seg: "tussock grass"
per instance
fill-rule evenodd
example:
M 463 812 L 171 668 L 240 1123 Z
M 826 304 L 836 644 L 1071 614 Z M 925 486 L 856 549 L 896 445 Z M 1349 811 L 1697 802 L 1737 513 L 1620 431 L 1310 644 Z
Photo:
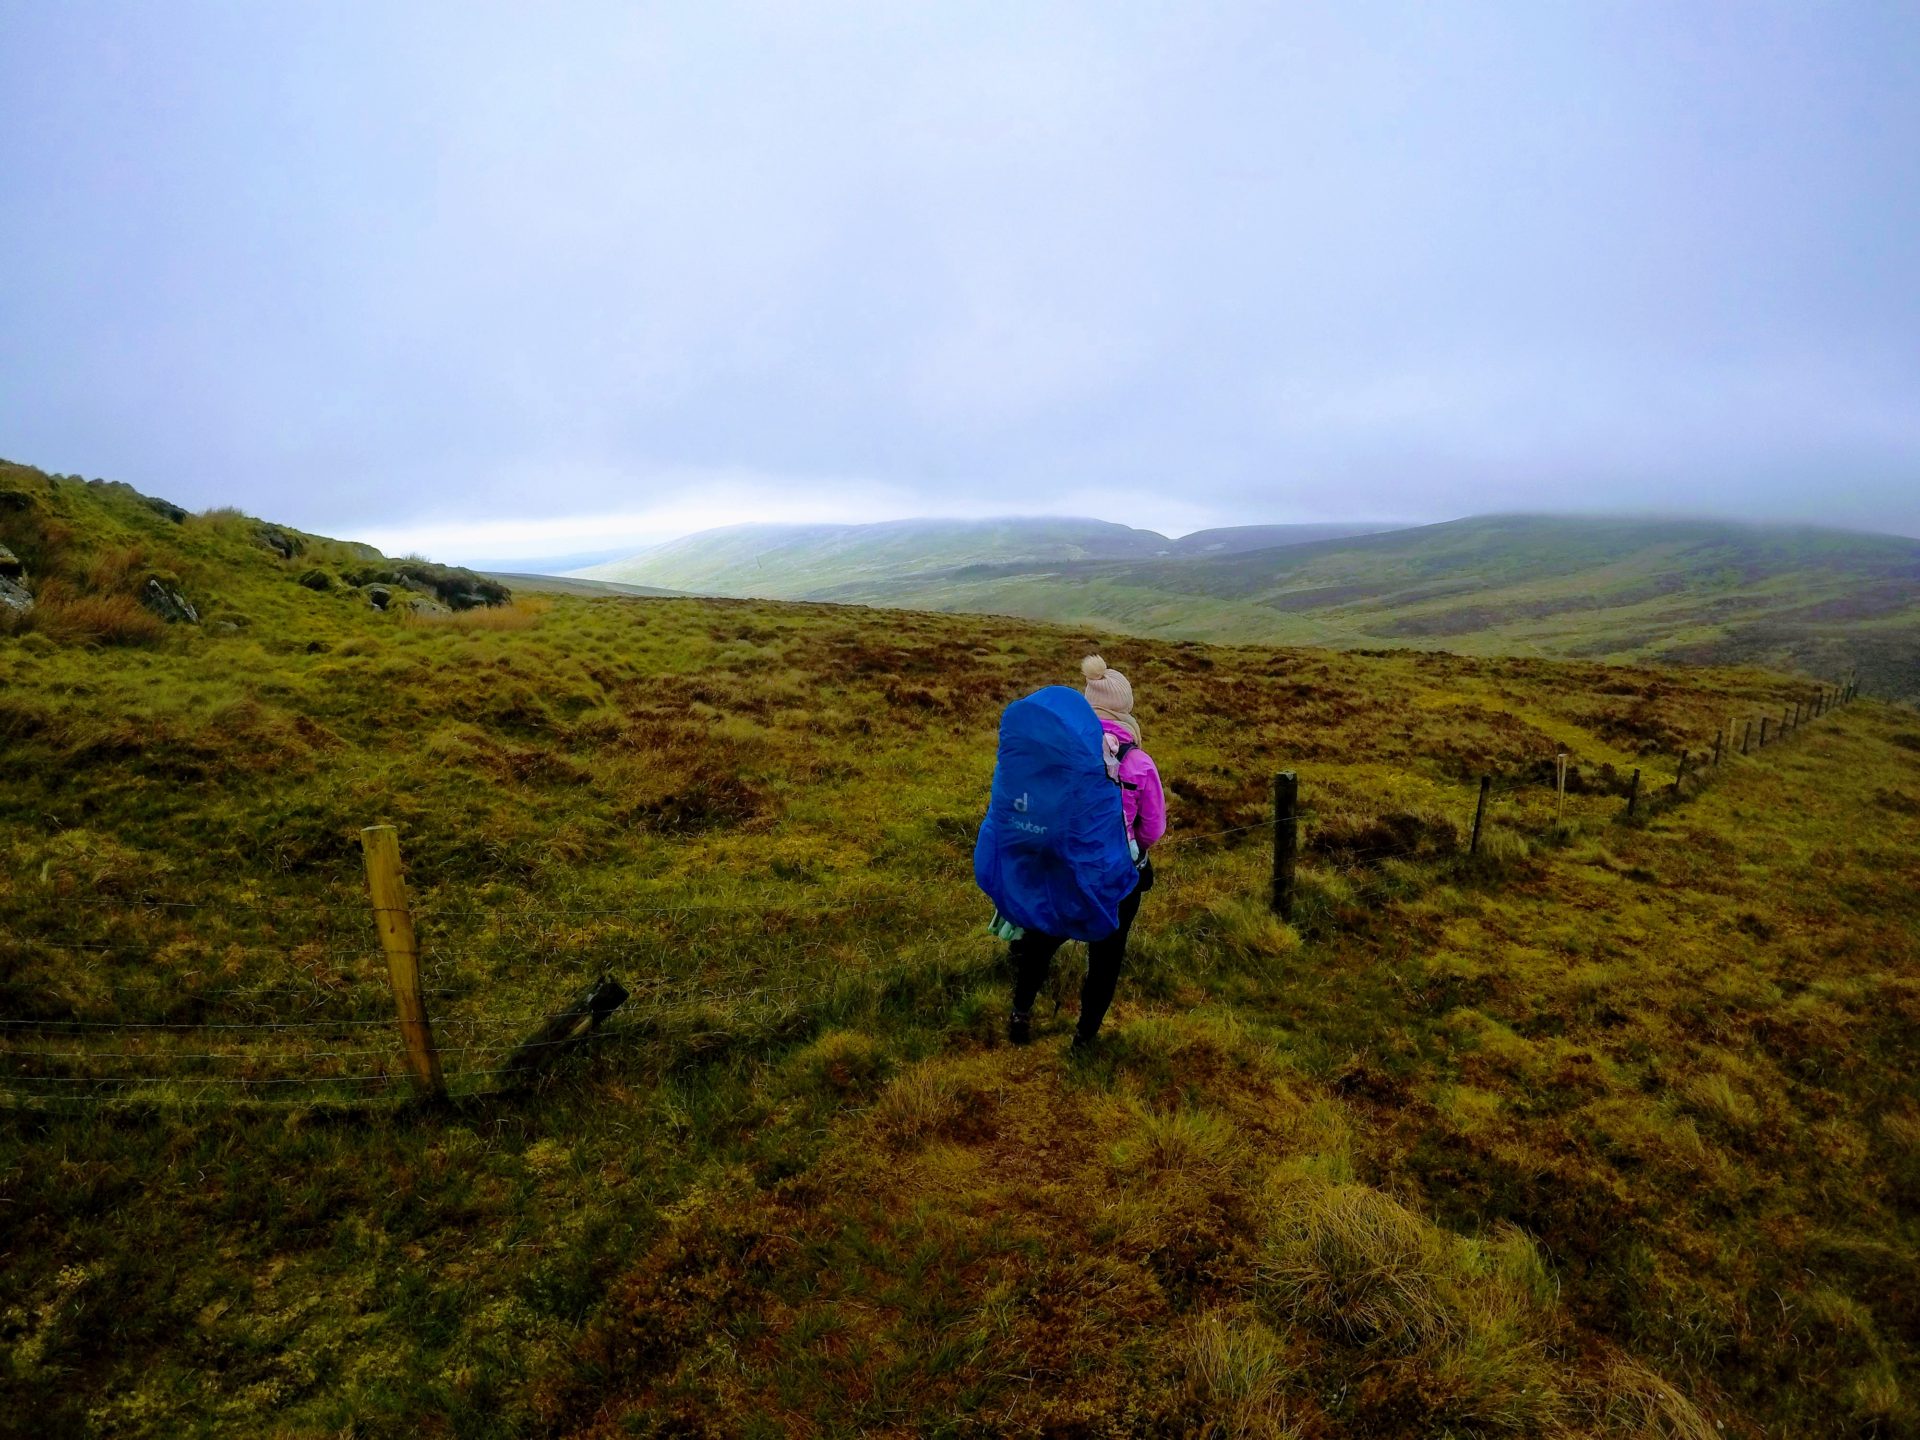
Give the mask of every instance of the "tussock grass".
M 1859 705 L 1721 773 L 1638 828 L 1615 825 L 1625 769 L 1671 765 L 1651 750 L 1786 687 L 1777 677 L 1397 653 L 1363 656 L 1128 642 L 1124 658 L 1172 795 L 1173 826 L 1100 1050 L 1065 1063 L 1081 950 L 1067 947 L 1033 1048 L 1004 1046 L 1008 975 L 971 881 L 970 849 L 1001 705 L 1062 675 L 1094 637 L 990 619 L 727 602 L 558 600 L 493 621 L 414 623 L 302 575 L 360 573 L 376 556 L 230 514 L 174 521 L 122 492 L 31 477 L 32 508 L 0 508 L 0 536 L 57 595 L 171 574 L 208 621 L 129 646 L 42 630 L 0 637 L 0 970 L 5 1088 L 34 1095 L 0 1106 L 0 1201 L 13 1219 L 0 1284 L 0 1405 L 54 1433 L 815 1433 L 1465 1435 L 1899 1434 L 1910 1429 L 1920 1132 L 1912 1097 L 1920 816 L 1875 798 L 1920 793 L 1911 717 Z M 359 827 L 398 825 L 455 1104 L 410 1104 L 359 869 Z M 602 1037 L 522 1094 L 496 1095 L 486 1071 L 534 1020 L 608 970 L 635 992 Z M 1295 924 L 1269 917 L 1264 831 L 1266 784 L 1274 769 L 1299 768 L 1309 817 Z M 1561 825 L 1546 786 L 1496 792 L 1478 866 L 1458 855 L 1480 773 L 1523 776 L 1564 747 L 1577 761 Z M 308 1018 L 371 1022 L 334 1032 L 71 1029 Z M 288 1076 L 328 1079 L 295 1102 L 257 1082 Z
M 531 596 L 505 604 L 439 613 L 412 609 L 401 611 L 401 624 L 444 629 L 459 632 L 513 632 L 533 629 L 554 606 L 547 597 Z
M 1284 1319 L 1356 1339 L 1408 1350 L 1443 1340 L 1453 1334 L 1454 1314 L 1446 1302 L 1452 1258 L 1445 1240 L 1432 1226 L 1383 1193 L 1361 1184 L 1303 1184 L 1290 1185 L 1280 1198 L 1261 1272 L 1262 1289 L 1270 1304 Z
M 1225 1312 L 1210 1312 L 1192 1323 L 1182 1335 L 1180 1363 L 1192 1418 L 1192 1434 L 1224 1440 L 1293 1440 L 1300 1432 L 1288 1422 L 1284 1393 L 1289 1381 L 1298 1381 L 1298 1365 L 1277 1335 L 1256 1318 Z

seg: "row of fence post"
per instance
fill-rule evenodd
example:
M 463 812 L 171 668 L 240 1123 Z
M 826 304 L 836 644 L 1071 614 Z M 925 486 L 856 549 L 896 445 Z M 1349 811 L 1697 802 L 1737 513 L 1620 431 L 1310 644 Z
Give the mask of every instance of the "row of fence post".
M 362 843 L 375 921 L 385 955 L 409 1069 L 418 1088 L 436 1098 L 445 1098 L 446 1086 L 420 984 L 419 949 L 401 869 L 397 834 L 391 826 L 372 826 L 362 830 Z M 1273 776 L 1271 911 L 1287 922 L 1293 919 L 1299 844 L 1298 774 L 1285 770 Z M 1802 723 L 1803 708 L 1815 718 L 1858 695 L 1853 677 L 1830 693 L 1823 688 L 1810 704 L 1796 703 L 1791 712 L 1783 711 L 1781 735 Z M 1469 845 L 1470 856 L 1479 852 L 1492 777 L 1481 776 Z M 1560 751 L 1555 764 L 1556 820 L 1563 818 L 1568 757 Z M 1625 814 L 1630 818 L 1638 812 L 1642 771 L 1636 767 L 1630 781 Z M 1670 793 L 1680 795 L 1691 756 L 1681 754 Z M 1725 729 L 1715 735 L 1712 765 L 1721 764 Z M 1747 754 L 1754 729 L 1750 718 L 1742 735 L 1741 754 Z M 1760 717 L 1760 744 L 1766 745 L 1768 717 Z
M 1273 776 L 1272 864 L 1271 911 L 1285 921 L 1292 921 L 1298 854 L 1298 772 L 1284 771 Z M 1810 701 L 1795 702 L 1790 710 L 1785 708 L 1773 739 L 1777 741 L 1809 719 L 1820 717 L 1858 697 L 1857 673 L 1831 689 L 1822 687 Z M 1492 778 L 1481 776 L 1468 850 L 1469 856 L 1478 854 Z M 1555 756 L 1556 823 L 1563 818 L 1568 757 L 1563 750 Z M 1631 819 L 1639 810 L 1642 770 L 1636 766 L 1630 779 L 1624 815 Z M 1730 742 L 1728 727 L 1721 727 L 1715 734 L 1709 767 L 1718 769 Z M 1693 756 L 1681 753 L 1669 794 L 1679 797 Z M 1747 719 L 1741 736 L 1740 753 L 1747 756 L 1754 747 L 1754 719 Z M 1759 717 L 1759 749 L 1768 744 L 1769 716 Z

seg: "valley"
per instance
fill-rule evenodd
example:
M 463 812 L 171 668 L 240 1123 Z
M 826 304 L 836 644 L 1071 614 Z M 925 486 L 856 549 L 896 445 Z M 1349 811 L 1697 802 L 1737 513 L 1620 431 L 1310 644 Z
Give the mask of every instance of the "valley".
M 396 563 L 234 515 L 178 515 L 131 492 L 12 469 L 0 527 L 57 622 L 0 635 L 0 1201 L 6 1212 L 0 1413 L 86 1433 L 826 1434 L 1173 1432 L 1263 1435 L 1843 1435 L 1910 1431 L 1920 1122 L 1910 1091 L 1920 929 L 1920 730 L 1909 711 L 1869 701 L 1837 709 L 1670 795 L 1679 753 L 1821 692 L 1762 671 L 1131 641 L 1005 619 L 735 600 L 528 595 L 456 610 L 368 599 Z M 1005 701 L 1071 674 L 1093 643 L 1132 673 L 1148 744 L 1170 782 L 1172 826 L 1101 1051 L 1066 1059 L 1077 949 L 1070 947 L 1027 1051 L 1005 1045 L 1006 976 L 968 865 Z M 358 832 L 397 827 L 451 1100 L 412 1099 L 360 870 Z M 598 1039 L 526 1090 L 503 1086 L 497 1067 L 520 1036 L 602 973 L 633 991 Z M 1293 924 L 1266 910 L 1268 777 L 1295 768 L 1308 814 Z M 201 621 L 131 625 L 148 573 L 167 575 Z M 1479 854 L 1465 850 L 1479 775 L 1498 777 Z M 1559 751 L 1573 762 L 1564 809 L 1549 783 Z M 1636 768 L 1642 814 L 1620 822 Z

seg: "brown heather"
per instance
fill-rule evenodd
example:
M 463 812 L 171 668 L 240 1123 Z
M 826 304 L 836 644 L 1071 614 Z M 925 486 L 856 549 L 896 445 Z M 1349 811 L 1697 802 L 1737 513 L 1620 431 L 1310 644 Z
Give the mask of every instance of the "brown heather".
M 52 1434 L 1844 1437 L 1913 1434 L 1920 1303 L 1920 1100 L 1913 1081 L 1920 998 L 1920 719 L 1872 701 L 1842 708 L 1627 826 L 1616 820 L 1634 767 L 1653 797 L 1719 724 L 1811 697 L 1813 683 L 1757 673 L 1136 642 L 991 618 L 723 601 L 544 599 L 432 620 L 375 612 L 341 574 L 369 557 L 312 536 L 286 559 L 237 513 L 169 520 L 125 492 L 0 467 L 0 534 L 61 605 L 106 598 L 149 569 L 175 576 L 206 622 L 115 647 L 54 625 L 0 638 L 0 1348 L 0 1430 Z M 1132 676 L 1152 750 L 1171 784 L 1173 827 L 1102 1051 L 1067 1061 L 1077 961 L 1069 949 L 1026 1051 L 1005 1046 L 1006 978 L 968 863 L 1002 705 L 1033 686 L 1069 678 L 1093 644 Z M 377 822 L 399 828 L 453 1103 L 409 1099 L 358 864 L 358 830 Z M 486 1071 L 534 1019 L 609 969 L 635 992 L 603 1038 L 525 1094 L 499 1095 Z M 1265 911 L 1267 785 L 1277 768 L 1299 769 L 1308 823 L 1295 924 Z M 1481 856 L 1460 853 L 1480 773 L 1499 776 Z M 1574 758 L 1565 821 L 1556 824 L 1550 782 L 1556 749 Z

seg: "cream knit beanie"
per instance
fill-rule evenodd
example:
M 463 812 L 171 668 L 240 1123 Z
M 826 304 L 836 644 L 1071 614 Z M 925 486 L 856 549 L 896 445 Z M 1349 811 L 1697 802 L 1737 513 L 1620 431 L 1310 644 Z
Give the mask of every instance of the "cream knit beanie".
M 1132 734 L 1137 744 L 1141 737 L 1140 727 L 1132 712 L 1134 700 L 1131 685 L 1122 673 L 1110 667 L 1100 655 L 1090 655 L 1083 660 L 1082 669 L 1085 680 L 1084 693 L 1097 715 L 1125 726 Z

